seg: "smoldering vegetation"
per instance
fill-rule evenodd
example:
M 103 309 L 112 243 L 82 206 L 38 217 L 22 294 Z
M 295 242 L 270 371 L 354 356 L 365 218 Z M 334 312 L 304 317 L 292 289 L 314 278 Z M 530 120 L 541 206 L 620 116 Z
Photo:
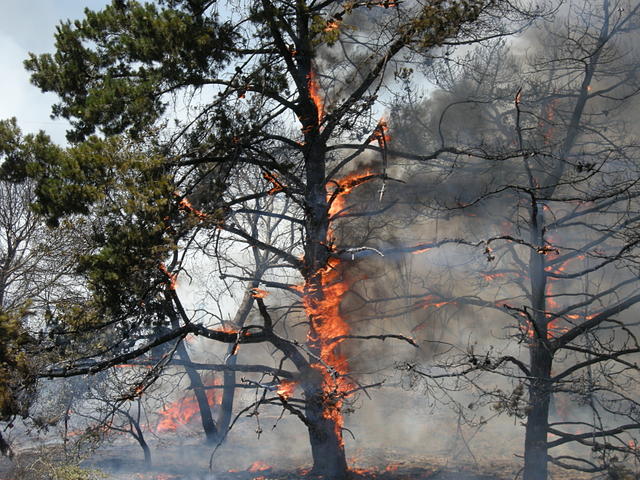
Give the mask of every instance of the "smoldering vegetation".
M 335 222 L 333 236 L 344 263 L 340 279 L 348 287 L 339 307 L 354 337 L 340 344 L 339 350 L 347 360 L 354 393 L 345 399 L 345 443 L 354 473 L 365 478 L 510 478 L 518 472 L 518 458 L 524 453 L 523 426 L 529 412 L 528 379 L 518 367 L 529 362 L 530 339 L 537 335 L 530 316 L 535 313 L 532 256 L 543 255 L 548 275 L 542 291 L 550 341 L 611 307 L 633 298 L 637 283 L 638 89 L 635 28 L 604 50 L 591 80 L 586 85 L 577 74 L 585 60 L 567 42 L 569 22 L 589 21 L 576 29 L 598 25 L 599 13 L 562 7 L 555 23 L 539 23 L 515 39 L 495 41 L 463 54 L 425 63 L 413 74 L 434 84 L 420 99 L 418 84 L 403 98 L 394 98 L 388 117 L 390 139 L 385 151 L 363 153 L 354 173 L 385 173 L 353 189 Z M 191 382 L 178 361 L 146 386 L 142 402 L 133 392 L 155 360 L 170 351 L 151 351 L 148 366 L 139 361 L 87 380 L 45 383 L 36 410 L 41 426 L 52 425 L 40 448 L 60 442 L 89 467 L 101 468 L 117 478 L 283 478 L 304 474 L 308 464 L 305 425 L 276 403 L 278 384 L 271 375 L 237 371 L 232 429 L 219 445 L 202 446 L 202 428 Z M 568 372 L 551 389 L 550 424 L 567 425 L 569 435 L 615 430 L 622 416 L 630 425 L 639 422 L 637 352 L 623 361 L 588 364 L 588 359 L 634 348 L 639 329 L 635 302 L 598 330 L 590 331 L 555 358 L 553 376 L 586 362 L 585 369 Z M 190 310 L 215 319 L 211 326 L 232 328 L 249 272 L 240 268 L 252 254 L 229 247 L 224 279 L 193 276 L 177 285 L 191 300 Z M 268 272 L 257 282 L 266 290 L 276 333 L 292 342 L 305 343 L 308 327 L 295 276 Z M 606 464 L 612 479 L 615 467 L 637 469 L 635 427 L 615 434 L 607 452 L 590 443 L 559 443 L 553 453 L 560 458 L 584 459 L 572 465 Z M 210 366 L 226 364 L 229 347 L 197 338 L 186 345 L 192 364 L 198 363 L 214 418 L 221 412 L 222 373 Z M 279 361 L 267 345 L 239 345 L 236 365 L 265 365 L 277 370 L 294 369 L 290 360 Z M 269 231 L 279 243 L 296 247 L 300 237 L 275 226 Z M 535 242 L 533 222 L 545 218 L 543 242 Z M 145 463 L 136 423 L 151 451 L 152 464 Z M 296 207 L 275 201 L 260 207 L 289 213 Z M 246 325 L 260 324 L 263 320 L 255 305 L 244 321 Z M 20 446 L 33 441 L 26 430 L 16 430 Z M 576 121 L 576 97 L 588 100 Z M 411 152 L 416 159 L 394 157 L 393 150 Z M 213 260 L 194 257 L 194 266 Z M 438 149 L 443 151 L 437 158 L 425 158 Z M 233 302 L 219 300 L 230 292 Z M 322 61 L 331 64 L 330 50 Z M 551 440 L 568 438 L 550 433 Z M 272 404 L 258 402 L 272 396 Z M 631 1 L 618 8 L 632 9 Z M 582 473 L 563 474 L 577 479 Z

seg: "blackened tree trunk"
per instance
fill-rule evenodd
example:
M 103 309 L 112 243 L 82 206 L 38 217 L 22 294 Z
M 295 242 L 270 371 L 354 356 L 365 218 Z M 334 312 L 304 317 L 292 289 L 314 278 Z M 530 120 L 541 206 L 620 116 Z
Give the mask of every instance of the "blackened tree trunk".
M 185 363 L 185 369 L 198 404 L 202 424 L 207 444 L 212 444 L 219 440 L 219 430 L 214 421 L 204 385 L 201 377 L 197 370 L 189 366 L 191 360 L 186 348 L 182 342 L 178 347 L 177 352 L 180 357 Z
M 525 438 L 525 460 L 523 480 L 547 480 L 548 470 L 548 454 L 547 439 L 549 408 L 551 396 L 551 383 L 550 378 L 551 374 L 552 358 L 551 354 L 544 343 L 539 342 L 531 346 L 530 356 L 531 372 L 531 377 L 529 389 L 529 408 L 527 419 Z
M 137 415 L 132 415 L 129 411 L 117 408 L 117 411 L 126 417 L 129 422 L 129 432 L 135 439 L 143 450 L 144 458 L 144 464 L 149 469 L 152 465 L 151 451 L 145 439 L 143 429 L 140 423 L 141 413 L 141 399 L 137 398 Z M 125 430 L 117 429 L 119 431 L 123 431 Z
M 188 352 L 182 340 L 178 346 L 176 351 L 185 366 L 185 371 L 188 377 L 196 399 L 207 444 L 215 443 L 219 438 L 219 431 L 213 419 L 211 410 L 202 379 L 198 371 L 190 366 L 191 360 Z M 170 299 L 167 300 L 167 310 L 173 328 L 179 328 L 179 321 L 177 315 L 170 305 Z
M 0 431 L 0 454 L 9 457 L 13 457 L 13 453 L 9 444 L 3 437 Z
M 529 320 L 529 330 L 530 368 L 529 399 L 525 439 L 525 462 L 523 480 L 547 480 L 548 468 L 548 454 L 547 437 L 549 408 L 551 396 L 551 369 L 553 357 L 551 348 L 547 340 L 548 322 L 546 311 L 546 298 L 547 276 L 545 268 L 546 264 L 544 251 L 531 250 L 529 262 L 529 268 L 531 287 L 532 310 Z M 532 245 L 544 245 L 544 210 L 538 200 L 534 197 L 531 204 L 530 223 Z
M 234 370 L 225 370 L 223 376 L 223 384 L 221 406 L 217 420 L 217 426 L 221 437 L 224 438 L 229 430 L 233 409 L 235 393 L 236 375 Z M 254 302 L 254 298 L 251 289 L 258 287 L 259 281 L 255 279 L 249 286 L 244 296 L 233 321 L 234 328 L 243 328 Z M 227 348 L 227 353 L 225 363 L 227 366 L 234 367 L 237 363 L 237 345 L 231 343 Z
M 347 478 L 348 469 L 341 432 L 337 431 L 338 425 L 334 418 L 325 418 L 326 406 L 326 399 L 321 389 L 313 397 L 307 398 L 306 415 L 309 422 L 308 429 L 313 461 L 312 473 L 323 476 L 332 480 L 341 480 Z
M 144 462 L 146 467 L 150 467 L 152 466 L 152 462 L 151 453 L 150 449 L 143 437 L 139 441 L 140 445 L 143 450 L 144 454 Z

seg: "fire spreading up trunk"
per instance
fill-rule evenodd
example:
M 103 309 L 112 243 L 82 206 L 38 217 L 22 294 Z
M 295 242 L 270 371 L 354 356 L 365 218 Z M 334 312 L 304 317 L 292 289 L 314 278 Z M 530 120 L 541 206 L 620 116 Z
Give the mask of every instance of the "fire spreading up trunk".
M 346 196 L 354 188 L 372 178 L 368 173 L 363 175 L 353 174 L 335 182 L 335 187 L 327 192 L 324 186 L 313 201 L 321 214 L 310 225 L 316 242 L 309 242 L 305 257 L 308 269 L 304 287 L 304 306 L 310 322 L 307 346 L 310 352 L 312 373 L 303 386 L 307 402 L 306 409 L 314 465 L 313 472 L 335 480 L 346 478 L 348 472 L 342 432 L 343 426 L 342 406 L 353 385 L 348 379 L 348 362 L 346 356 L 340 352 L 340 346 L 349 332 L 349 327 L 341 313 L 340 306 L 349 286 L 345 274 L 345 263 L 331 255 L 334 241 L 331 222 L 340 216 L 346 201 Z
M 305 414 L 309 422 L 310 440 L 314 462 L 314 473 L 321 474 L 334 480 L 346 477 L 347 467 L 342 434 L 343 420 L 341 410 L 348 383 L 344 376 L 347 372 L 347 362 L 345 357 L 337 352 L 339 342 L 331 339 L 348 332 L 348 328 L 339 311 L 340 302 L 345 291 L 339 264 L 331 262 L 325 269 L 314 276 L 306 283 L 305 307 L 310 319 L 310 330 L 308 338 L 309 350 L 315 358 L 311 363 L 314 374 L 307 379 L 305 393 L 307 401 Z
M 305 233 L 303 269 L 303 302 L 309 322 L 309 329 L 307 338 L 308 364 L 300 383 L 305 395 L 305 418 L 309 433 L 313 465 L 312 473 L 331 480 L 342 480 L 349 476 L 342 433 L 343 427 L 342 405 L 353 386 L 347 377 L 348 365 L 346 356 L 340 352 L 340 346 L 349 332 L 349 328 L 340 311 L 340 305 L 348 287 L 344 277 L 345 265 L 334 255 L 332 222 L 339 217 L 344 208 L 347 195 L 352 189 L 374 177 L 368 174 L 363 175 L 353 174 L 339 180 L 326 178 L 326 131 L 321 130 L 324 117 L 324 105 L 311 63 L 311 45 L 300 46 L 300 85 L 306 87 L 302 103 L 303 113 L 299 115 L 304 135 L 303 150 L 306 177 L 305 200 Z M 373 135 L 372 141 L 380 137 Z
M 313 460 L 313 473 L 337 480 L 347 477 L 347 467 L 342 436 L 341 398 L 338 385 L 340 372 L 335 363 L 335 359 L 329 356 L 337 347 L 337 342 L 330 346 L 331 328 L 336 321 L 344 322 L 338 314 L 340 298 L 332 297 L 332 293 L 324 288 L 329 288 L 333 272 L 329 263 L 329 253 L 326 244 L 329 233 L 329 211 L 325 186 L 324 155 L 322 151 L 318 159 L 307 162 L 307 183 L 308 187 L 307 202 L 309 213 L 307 220 L 307 234 L 305 254 L 305 267 L 304 304 L 310 323 L 308 338 L 308 346 L 310 353 L 311 374 L 302 383 L 306 401 L 305 415 L 307 419 Z M 329 303 L 334 304 L 334 308 L 329 307 Z
M 307 342 L 309 368 L 299 383 L 305 394 L 305 414 L 313 461 L 312 473 L 333 480 L 341 480 L 347 477 L 348 471 L 342 435 L 342 406 L 347 360 L 336 352 L 340 341 L 333 341 L 334 336 L 344 335 L 348 329 L 338 310 L 342 298 L 333 287 L 341 284 L 341 275 L 332 261 L 330 247 L 332 243 L 330 224 L 335 195 L 329 198 L 327 191 L 326 164 L 326 141 L 321 134 L 321 126 L 324 115 L 324 107 L 311 63 L 311 45 L 301 45 L 299 79 L 299 85 L 306 87 L 302 96 L 303 113 L 299 115 L 304 136 L 305 190 L 305 224 L 304 257 L 302 273 L 304 279 L 303 292 L 303 303 L 310 322 Z

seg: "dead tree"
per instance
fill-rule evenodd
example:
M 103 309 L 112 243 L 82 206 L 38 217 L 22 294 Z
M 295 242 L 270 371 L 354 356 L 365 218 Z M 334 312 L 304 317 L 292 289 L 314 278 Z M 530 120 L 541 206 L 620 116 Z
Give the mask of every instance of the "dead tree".
M 630 46 L 636 40 L 639 5 L 605 0 L 568 8 L 563 19 L 553 25 L 534 29 L 540 43 L 532 45 L 525 60 L 510 56 L 506 47 L 473 58 L 476 70 L 458 70 L 441 84 L 448 92 L 437 116 L 429 126 L 436 142 L 462 141 L 479 149 L 477 159 L 456 159 L 450 184 L 468 188 L 441 202 L 448 218 L 460 223 L 460 214 L 467 215 L 464 227 L 476 237 L 484 238 L 484 255 L 477 267 L 477 296 L 446 295 L 442 300 L 494 310 L 496 322 L 508 315 L 516 321 L 517 331 L 505 345 L 503 355 L 468 351 L 447 367 L 456 367 L 448 374 L 420 371 L 431 380 L 464 376 L 475 379 L 479 371 L 512 375 L 519 390 L 526 385 L 529 399 L 509 405 L 509 399 L 496 395 L 501 406 L 526 419 L 524 454 L 524 479 L 547 480 L 547 462 L 592 473 L 607 470 L 622 456 L 636 457 L 635 432 L 640 426 L 638 412 L 637 329 L 633 311 L 639 300 L 637 266 L 639 220 L 637 146 L 633 140 L 637 128 L 629 119 L 635 110 L 640 83 L 637 58 Z M 561 399 L 563 395 L 579 400 L 590 413 L 571 420 L 562 417 L 550 422 L 552 398 Z M 592 449 L 591 459 L 583 453 L 550 455 L 549 450 L 573 442 Z M 471 120 L 469 129 L 455 130 L 450 122 L 462 114 Z M 491 154 L 510 152 L 511 160 L 491 161 Z

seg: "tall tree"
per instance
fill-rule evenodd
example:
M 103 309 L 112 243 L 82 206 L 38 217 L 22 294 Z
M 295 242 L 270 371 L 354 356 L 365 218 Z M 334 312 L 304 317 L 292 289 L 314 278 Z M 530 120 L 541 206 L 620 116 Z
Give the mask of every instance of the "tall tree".
M 314 462 L 313 473 L 344 479 L 347 469 L 342 436 L 342 404 L 357 387 L 348 379 L 347 362 L 339 347 L 350 335 L 340 313 L 345 263 L 354 256 L 340 249 L 332 231 L 344 210 L 346 193 L 365 182 L 387 178 L 386 165 L 376 173 L 347 177 L 359 155 L 366 151 L 385 153 L 385 124 L 375 119 L 383 86 L 394 88 L 396 72 L 413 58 L 429 58 L 437 48 L 504 34 L 497 19 L 508 18 L 512 11 L 509 2 L 466 0 L 447 2 L 336 1 L 236 2 L 227 10 L 208 0 L 163 0 L 156 4 L 117 1 L 100 12 L 87 11 L 84 20 L 60 24 L 56 37 L 56 54 L 33 55 L 26 63 L 35 84 L 60 96 L 53 113 L 71 120 L 70 141 L 84 141 L 59 159 L 19 167 L 40 179 L 38 207 L 54 222 L 71 214 L 94 215 L 96 249 L 81 262 L 93 295 L 91 303 L 64 313 L 62 322 L 112 332 L 113 340 L 101 349 L 94 342 L 83 348 L 83 358 L 49 369 L 48 376 L 89 373 L 136 357 L 163 343 L 180 340 L 189 333 L 234 345 L 269 342 L 296 371 L 257 365 L 254 370 L 297 381 L 305 399 L 293 399 L 284 387 L 274 400 L 306 423 Z M 263 324 L 242 326 L 234 330 L 218 329 L 186 312 L 174 279 L 189 277 L 185 256 L 196 250 L 213 252 L 218 238 L 232 238 L 237 245 L 249 245 L 277 259 L 291 281 L 277 282 L 275 277 L 261 279 L 259 283 L 299 294 L 307 314 L 306 341 L 282 336 L 264 299 L 256 299 Z M 257 212 L 264 218 L 276 216 L 285 221 L 277 236 L 267 240 L 235 219 L 256 213 L 252 201 L 276 195 L 289 201 L 286 213 Z M 240 178 L 262 178 L 262 190 L 255 193 L 236 188 Z M 91 137 L 98 130 L 107 136 L 125 133 L 143 143 L 123 147 L 122 140 Z M 180 323 L 153 337 L 154 326 L 167 325 L 169 310 L 176 312 Z M 145 332 L 149 341 L 140 346 L 140 332 Z M 427 162 L 436 153 L 418 158 Z
M 463 142 L 484 153 L 483 158 L 456 159 L 448 187 L 457 197 L 446 201 L 446 215 L 486 244 L 485 257 L 478 266 L 474 295 L 463 296 L 455 289 L 437 300 L 457 302 L 501 313 L 487 315 L 499 322 L 508 314 L 517 321 L 517 331 L 500 356 L 494 350 L 484 355 L 468 352 L 451 376 L 473 375 L 482 370 L 515 376 L 517 395 L 496 395 L 500 406 L 526 419 L 524 474 L 525 480 L 546 480 L 548 460 L 568 468 L 594 472 L 607 470 L 621 454 L 636 456 L 634 435 L 640 426 L 637 415 L 639 400 L 634 392 L 639 378 L 635 364 L 638 354 L 637 325 L 630 310 L 639 303 L 636 267 L 638 248 L 638 198 L 637 127 L 630 119 L 635 113 L 640 82 L 637 57 L 631 46 L 637 38 L 638 3 L 602 0 L 569 6 L 555 24 L 538 25 L 529 55 L 523 59 L 510 54 L 505 45 L 472 57 L 469 68 L 451 68 L 441 76 L 442 91 L 433 97 L 437 114 L 426 122 L 435 142 Z M 556 398 L 559 412 L 563 396 L 578 399 L 588 412 L 571 419 L 550 420 L 551 399 Z M 550 454 L 549 449 L 574 442 L 593 449 L 593 456 Z M 465 131 L 453 131 L 450 126 L 464 116 L 469 120 Z M 495 152 L 509 152 L 511 160 L 487 161 Z M 522 386 L 528 388 L 528 399 L 522 396 Z M 467 215 L 463 224 L 456 212 Z

